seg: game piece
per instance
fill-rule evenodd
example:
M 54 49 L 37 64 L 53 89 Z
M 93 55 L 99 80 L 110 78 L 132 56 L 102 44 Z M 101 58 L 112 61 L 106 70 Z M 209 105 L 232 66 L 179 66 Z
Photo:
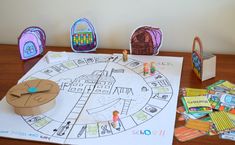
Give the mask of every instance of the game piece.
M 52 63 L 65 61 L 68 60 L 68 57 L 66 52 L 53 52 L 49 51 L 46 56 L 46 59 L 48 63 Z
M 218 111 L 220 112 L 214 112 L 209 114 L 210 118 L 211 116 L 212 121 L 215 125 L 216 128 L 219 133 L 221 133 L 229 130 L 235 128 L 235 126 L 229 117 L 226 112 L 222 111 Z
M 196 96 L 192 97 L 182 97 L 182 101 L 184 105 L 185 109 L 188 113 L 208 113 L 212 112 L 212 108 L 206 96 Z
M 37 115 L 45 112 L 49 110 L 54 107 L 55 103 L 55 99 L 59 92 L 59 86 L 54 82 L 49 80 L 37 79 L 36 80 L 32 80 L 21 83 L 14 86 L 7 92 L 6 97 L 7 102 L 14 107 L 14 110 L 16 114 L 28 116 L 31 115 Z
M 177 139 L 182 142 L 188 141 L 202 136 L 207 134 L 206 133 L 206 132 L 194 129 L 191 129 L 184 126 L 179 127 L 175 128 L 174 134 Z
M 187 120 L 185 127 L 193 129 L 196 129 L 202 131 L 208 132 L 210 128 L 210 123 L 208 122 L 203 121 L 196 119 L 191 119 Z
M 144 63 L 144 67 L 143 70 L 144 76 L 148 75 L 149 73 L 149 67 L 148 63 Z
M 46 37 L 45 33 L 42 28 L 37 27 L 33 26 L 25 29 L 20 35 L 18 39 L 18 45 L 20 52 L 21 58 L 22 60 L 26 60 L 37 56 L 43 53 L 44 49 L 45 49 Z
M 71 43 L 71 47 L 73 51 L 78 52 L 91 52 L 96 51 L 96 50 L 98 43 L 96 32 L 94 27 L 90 21 L 88 19 L 84 18 L 80 18 L 75 22 L 74 23 L 71 27 L 70 37 Z
M 151 62 L 150 65 L 150 75 L 154 75 L 156 71 L 156 63 L 155 62 Z
M 157 55 L 159 52 L 159 50 L 161 47 L 163 39 L 163 34 L 160 28 L 156 28 L 148 26 L 143 26 L 136 29 L 131 36 L 130 48 L 130 52 L 131 54 L 142 55 Z
M 120 123 L 119 112 L 115 110 L 114 112 L 113 110 L 113 125 L 112 123 L 113 127 L 114 128 L 118 130 L 120 130 L 120 126 L 121 124 Z
M 216 73 L 216 56 L 208 53 L 203 52 L 203 48 L 202 43 L 199 37 L 195 37 L 193 42 L 192 51 L 192 62 L 193 70 L 198 78 L 202 81 L 215 77 Z
M 122 55 L 123 53 L 123 60 L 125 63 L 128 59 L 128 54 L 127 50 L 123 50 Z

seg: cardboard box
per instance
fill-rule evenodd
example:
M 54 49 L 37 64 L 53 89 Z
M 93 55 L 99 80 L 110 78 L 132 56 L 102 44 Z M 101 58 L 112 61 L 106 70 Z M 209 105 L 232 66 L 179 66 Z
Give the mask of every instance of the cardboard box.
M 192 53 L 192 66 L 193 70 L 198 78 L 202 81 L 207 80 L 216 76 L 216 56 L 207 52 L 203 52 L 203 49 L 201 41 L 199 37 L 195 37 L 193 42 Z

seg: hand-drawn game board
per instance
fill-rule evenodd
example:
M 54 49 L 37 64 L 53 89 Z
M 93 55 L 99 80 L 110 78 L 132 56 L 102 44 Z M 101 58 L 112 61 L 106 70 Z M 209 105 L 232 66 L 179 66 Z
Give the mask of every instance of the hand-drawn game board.
M 15 114 L 11 106 L 7 104 L 5 98 L 0 103 L 0 136 L 5 137 L 38 141 L 58 143 L 62 144 L 97 145 L 105 145 L 110 144 L 115 145 L 124 144 L 144 145 L 142 144 L 155 145 L 172 145 L 176 108 L 181 72 L 183 58 L 177 57 L 145 56 L 129 55 L 128 61 L 123 62 L 121 54 L 91 54 L 67 53 L 70 60 L 51 64 L 47 64 L 45 56 L 24 76 L 18 82 L 40 78 L 52 80 L 58 83 L 60 87 L 60 91 L 56 101 L 56 106 L 51 110 L 43 114 L 35 116 L 20 116 Z M 143 62 L 156 61 L 157 70 L 155 75 L 143 75 Z M 117 109 L 120 113 L 120 128 L 113 128 L 112 123 L 112 112 Z

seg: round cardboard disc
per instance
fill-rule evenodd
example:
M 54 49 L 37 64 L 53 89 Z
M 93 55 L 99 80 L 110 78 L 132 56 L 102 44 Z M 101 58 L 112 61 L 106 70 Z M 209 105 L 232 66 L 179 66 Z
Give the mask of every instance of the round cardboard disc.
M 22 115 L 35 115 L 43 113 L 49 110 L 54 107 L 55 103 L 55 99 L 59 92 L 59 86 L 54 82 L 50 80 L 38 79 L 34 80 L 31 80 L 20 83 L 14 86 L 8 91 L 6 95 L 6 99 L 9 104 L 13 106 L 16 113 Z

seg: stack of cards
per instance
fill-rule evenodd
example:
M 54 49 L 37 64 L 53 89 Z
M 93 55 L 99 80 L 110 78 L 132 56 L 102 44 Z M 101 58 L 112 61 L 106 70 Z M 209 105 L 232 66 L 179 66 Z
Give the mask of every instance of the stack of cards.
M 178 120 L 181 121 L 185 120 L 186 122 L 184 126 L 179 127 L 175 128 L 175 136 L 179 141 L 183 142 L 199 137 L 203 135 L 219 135 L 221 139 L 229 139 L 235 141 L 235 86 L 234 84 L 224 80 L 221 80 L 211 85 L 206 89 L 182 88 L 181 91 L 183 106 L 178 107 L 177 113 L 181 114 Z

